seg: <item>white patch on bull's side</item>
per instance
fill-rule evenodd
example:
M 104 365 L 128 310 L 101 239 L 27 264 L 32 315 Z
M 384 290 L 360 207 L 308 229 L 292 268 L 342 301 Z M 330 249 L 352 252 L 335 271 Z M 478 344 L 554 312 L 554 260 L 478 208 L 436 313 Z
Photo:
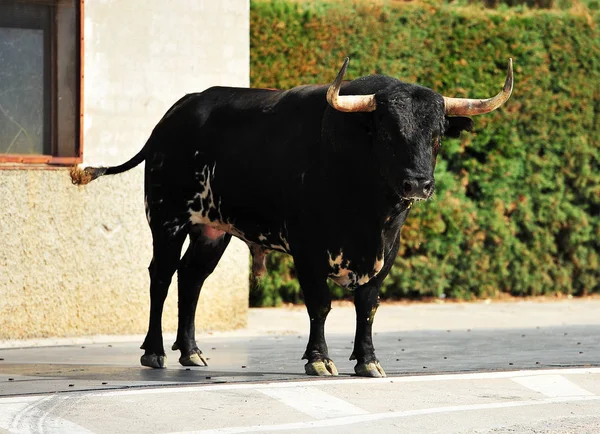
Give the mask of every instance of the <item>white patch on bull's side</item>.
M 357 281 L 359 285 L 363 285 L 367 283 L 371 280 L 371 277 L 368 275 L 363 275 L 359 277 Z
M 213 166 L 212 171 L 208 166 L 204 166 L 202 173 L 204 181 L 202 184 L 204 188 L 202 192 L 195 195 L 200 197 L 203 201 L 208 198 L 209 202 L 209 206 L 206 212 L 208 213 L 211 209 L 215 209 L 214 197 L 213 192 L 211 186 L 211 180 L 214 179 L 216 166 L 216 162 Z
M 279 236 L 281 243 L 282 241 L 282 247 L 281 245 L 282 250 L 289 253 L 290 251 L 290 247 L 285 235 L 283 231 L 280 231 Z M 287 231 L 285 227 L 285 222 L 284 224 L 284 229 L 287 233 Z
M 283 242 L 285 249 L 285 251 L 289 253 L 290 251 L 290 247 L 288 242 L 285 237 L 281 234 L 280 235 L 281 239 Z
M 331 252 L 328 251 L 329 259 L 329 263 L 331 268 L 334 268 L 336 265 L 341 266 L 343 259 L 343 255 L 341 251 L 340 254 L 337 255 L 335 259 L 333 259 Z
M 377 258 L 375 263 L 374 266 L 374 270 L 373 270 L 375 274 L 374 273 L 375 277 L 380 272 L 383 267 L 384 263 L 384 261 L 383 257 L 381 258 Z
M 285 220 L 283 222 L 283 230 L 279 232 L 279 237 L 282 243 L 283 243 L 284 251 L 288 253 L 292 252 L 291 251 L 287 238 L 288 235 L 287 224 Z
M 145 212 L 148 224 L 150 224 L 151 220 L 150 211 L 148 204 L 147 196 L 145 196 L 144 200 L 145 208 Z
M 329 263 L 331 271 L 329 277 L 341 286 L 346 287 L 352 286 L 355 280 L 354 273 L 344 264 L 348 261 L 344 261 L 343 253 L 340 249 L 340 252 L 334 259 L 332 255 L 328 250 L 329 259 Z
M 289 245 L 284 235 L 284 231 L 280 231 L 279 234 L 278 239 L 274 237 L 271 232 L 260 233 L 256 238 L 261 245 L 271 250 L 275 250 L 281 252 L 289 253 L 290 251 Z
M 329 276 L 333 281 L 346 288 L 351 287 L 360 286 L 366 284 L 382 270 L 384 264 L 383 251 L 377 256 L 370 273 L 358 275 L 355 271 L 350 268 L 350 261 L 344 258 L 342 249 L 335 259 L 332 254 L 328 250 L 329 260 L 329 264 L 331 271 Z
M 202 168 L 201 172 L 197 172 L 197 180 L 199 181 L 200 191 L 195 194 L 193 198 L 187 202 L 190 207 L 188 208 L 189 222 L 193 225 L 200 224 L 206 225 L 233 235 L 245 241 L 248 241 L 243 232 L 237 228 L 229 221 L 223 218 L 221 211 L 221 197 L 218 198 L 218 206 L 215 201 L 215 194 L 212 187 L 212 183 L 215 177 L 216 163 L 211 167 L 207 165 Z M 209 216 L 212 211 L 216 211 L 217 218 L 212 220 Z M 200 210 L 195 210 L 192 206 L 196 204 L 200 206 Z
M 184 229 L 186 225 L 185 224 L 183 225 L 176 226 L 171 229 L 171 234 L 174 236 L 178 234 L 182 229 Z
M 174 219 L 166 221 L 163 225 L 167 232 L 170 236 L 175 236 L 185 225 L 184 223 L 183 226 L 178 218 L 174 218 Z
M 165 223 L 164 225 L 167 229 L 167 233 L 171 236 L 176 236 L 180 231 L 186 227 L 186 223 L 180 224 L 179 225 L 180 222 L 177 218 L 173 220 Z
M 214 194 L 212 188 L 211 183 L 214 179 L 216 166 L 216 162 L 211 169 L 207 164 L 202 168 L 201 172 L 197 172 L 197 176 L 201 189 L 192 199 L 188 201 L 188 205 L 192 205 L 199 202 L 200 206 L 200 210 L 194 210 L 191 206 L 188 210 L 190 216 L 190 222 L 193 224 L 199 224 L 222 223 L 222 219 L 213 221 L 209 219 L 208 214 L 215 209 L 221 217 L 220 209 L 215 206 Z M 205 206 L 206 201 L 209 203 Z
M 365 274 L 360 276 L 357 281 L 359 285 L 363 285 L 369 282 L 373 277 L 377 276 L 382 269 L 384 264 L 384 256 L 383 251 L 377 256 L 371 273 Z

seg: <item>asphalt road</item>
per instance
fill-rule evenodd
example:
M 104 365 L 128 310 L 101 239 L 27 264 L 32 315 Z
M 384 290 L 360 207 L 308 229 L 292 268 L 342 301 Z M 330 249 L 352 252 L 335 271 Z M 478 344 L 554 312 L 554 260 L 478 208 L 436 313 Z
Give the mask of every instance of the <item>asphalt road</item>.
M 209 361 L 209 367 L 185 368 L 177 364 L 177 352 L 168 351 L 169 368 L 161 371 L 139 367 L 141 337 L 98 337 L 20 342 L 14 341 L 0 342 L 0 432 L 30 433 L 47 432 L 142 433 L 207 432 L 287 432 L 350 433 L 367 431 L 425 433 L 600 433 L 600 300 L 572 300 L 559 302 L 383 305 L 375 321 L 377 353 L 388 379 L 364 379 L 353 376 L 353 363 L 348 360 L 352 348 L 354 312 L 351 306 L 336 306 L 329 318 L 327 332 L 330 353 L 341 374 L 336 379 L 316 379 L 305 376 L 301 356 L 306 345 L 308 321 L 303 309 L 251 309 L 248 330 L 200 335 L 198 341 Z

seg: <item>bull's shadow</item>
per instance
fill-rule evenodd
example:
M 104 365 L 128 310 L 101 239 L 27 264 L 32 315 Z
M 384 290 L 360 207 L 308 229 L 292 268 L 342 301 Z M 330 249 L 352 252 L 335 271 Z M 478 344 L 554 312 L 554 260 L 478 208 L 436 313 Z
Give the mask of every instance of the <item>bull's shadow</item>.
M 118 388 L 175 386 L 179 385 L 311 380 L 305 374 L 300 356 L 303 350 L 304 336 L 283 336 L 276 339 L 269 337 L 225 339 L 221 346 L 206 348 L 210 366 L 188 368 L 179 366 L 174 359 L 169 369 L 161 370 L 138 367 L 137 347 L 129 343 L 116 344 L 110 348 L 103 345 L 16 349 L 0 349 L 0 395 Z M 377 333 L 379 359 L 387 366 L 388 376 L 552 368 L 600 366 L 600 325 L 518 329 L 441 330 Z M 353 376 L 353 362 L 347 360 L 353 344 L 351 335 L 329 335 L 330 353 L 338 366 L 341 379 Z M 94 363 L 95 358 L 102 358 L 102 364 Z

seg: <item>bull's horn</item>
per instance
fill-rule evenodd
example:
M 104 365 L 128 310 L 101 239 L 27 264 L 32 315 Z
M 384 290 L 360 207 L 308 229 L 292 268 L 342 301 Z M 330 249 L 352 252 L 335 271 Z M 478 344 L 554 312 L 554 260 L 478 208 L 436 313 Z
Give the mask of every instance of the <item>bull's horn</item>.
M 335 109 L 342 112 L 373 112 L 376 108 L 375 94 L 367 95 L 349 95 L 340 96 L 339 93 L 343 78 L 347 69 L 350 58 L 346 57 L 345 61 L 336 78 L 327 90 L 327 102 Z
M 509 60 L 506 80 L 502 91 L 492 98 L 486 99 L 477 99 L 455 98 L 444 97 L 445 111 L 446 115 L 465 116 L 475 115 L 488 113 L 498 108 L 509 99 L 513 89 L 513 76 L 512 57 Z

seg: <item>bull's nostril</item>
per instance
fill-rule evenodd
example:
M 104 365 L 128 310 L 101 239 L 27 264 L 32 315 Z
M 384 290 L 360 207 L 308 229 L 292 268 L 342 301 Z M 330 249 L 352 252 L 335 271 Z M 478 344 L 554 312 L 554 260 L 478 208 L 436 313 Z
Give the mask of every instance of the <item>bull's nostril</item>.
M 431 192 L 433 187 L 433 182 L 429 181 L 426 181 L 423 185 L 423 191 L 427 197 Z
M 404 193 L 407 194 L 411 193 L 413 187 L 411 182 L 409 181 L 404 181 L 403 186 Z

